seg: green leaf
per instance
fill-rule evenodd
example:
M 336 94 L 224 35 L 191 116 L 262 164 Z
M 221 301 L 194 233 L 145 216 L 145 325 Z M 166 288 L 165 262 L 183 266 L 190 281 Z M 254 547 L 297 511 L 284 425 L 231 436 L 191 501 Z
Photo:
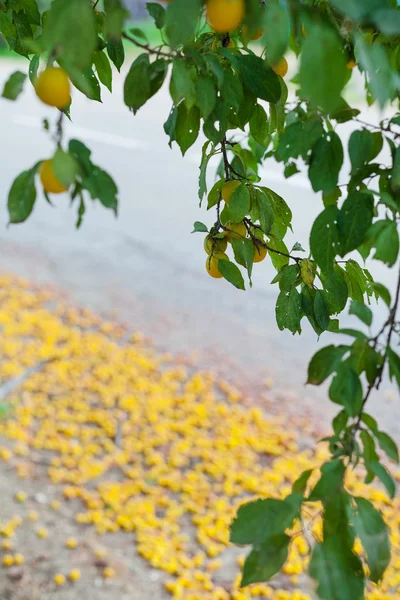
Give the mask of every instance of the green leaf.
M 112 91 L 112 72 L 109 60 L 106 55 L 103 51 L 96 51 L 93 56 L 93 60 L 96 70 L 98 77 L 103 85 L 105 85 L 110 92 Z
M 197 232 L 208 232 L 208 229 L 206 225 L 201 222 L 197 221 L 194 224 L 192 233 Z
M 367 555 L 367 560 L 370 571 L 370 578 L 373 582 L 377 583 L 381 580 L 386 569 L 389 564 L 391 555 L 390 548 L 390 544 L 387 526 L 381 514 L 373 505 L 370 501 L 364 498 L 359 497 L 355 498 L 356 508 L 352 510 L 350 517 L 354 527 L 357 537 L 359 537 Z
M 380 463 L 376 461 L 368 462 L 367 461 L 366 466 L 368 470 L 372 471 L 373 474 L 379 478 L 385 487 L 391 499 L 395 498 L 396 491 L 396 487 L 393 479 L 386 468 Z
M 243 101 L 243 88 L 240 79 L 236 76 L 233 73 L 230 69 L 224 69 L 224 77 L 223 84 L 221 88 L 221 97 L 224 102 L 227 106 L 231 106 L 237 111 L 239 110 L 240 106 Z
M 330 345 L 318 351 L 312 358 L 308 368 L 308 378 L 307 383 L 315 385 L 320 385 L 331 374 L 336 371 L 344 355 L 348 350 L 348 346 L 338 346 Z
M 77 175 L 79 171 L 79 167 L 74 157 L 70 154 L 65 152 L 60 148 L 58 148 L 52 160 L 52 165 L 54 173 L 56 177 L 64 186 L 69 187 L 76 179 Z
M 400 358 L 396 352 L 395 352 L 389 347 L 387 350 L 387 355 L 389 366 L 389 374 L 391 382 L 394 376 L 395 378 L 399 387 L 400 387 Z
M 144 105 L 151 95 L 150 68 L 149 58 L 147 53 L 141 53 L 132 64 L 124 83 L 124 102 L 133 111 L 134 115 L 140 107 Z
M 360 436 L 363 446 L 363 455 L 366 462 L 375 461 L 379 461 L 379 458 L 376 452 L 375 443 L 373 437 L 365 430 L 361 432 Z
M 118 203 L 117 192 L 118 194 L 118 189 L 115 183 L 108 173 L 98 167 L 94 167 L 90 175 L 82 180 L 82 185 L 90 194 L 93 199 L 98 199 L 102 205 L 113 210 L 117 214 Z
M 84 175 L 89 175 L 92 171 L 94 167 L 90 159 L 91 152 L 83 143 L 78 140 L 72 139 L 69 143 L 69 152 L 75 159 L 78 163 Z
M 371 155 L 373 146 L 373 134 L 364 128 L 353 132 L 350 137 L 348 145 L 349 153 L 353 173 L 359 169 L 372 159 Z
M 305 493 L 306 489 L 309 479 L 312 474 L 313 470 L 309 468 L 309 470 L 304 471 L 300 476 L 293 484 L 292 488 L 292 492 L 295 494 L 300 494 L 302 497 Z
M 101 91 L 99 81 L 90 66 L 83 69 L 76 68 L 59 61 L 61 66 L 66 69 L 73 85 L 80 91 L 90 99 L 101 102 Z
M 146 3 L 146 7 L 151 17 L 154 19 L 157 29 L 161 29 L 164 27 L 166 20 L 166 12 L 164 8 L 159 4 L 151 2 L 152 3 Z
M 329 391 L 329 396 L 332 401 L 340 405 L 344 406 L 349 416 L 354 417 L 358 414 L 363 402 L 363 393 L 360 379 L 355 371 L 351 366 L 344 362 L 338 367 L 337 372 L 332 381 Z
M 166 17 L 166 32 L 172 47 L 175 47 L 191 40 L 200 17 L 200 12 L 202 3 L 201 0 L 192 0 L 189 2 L 186 0 L 173 0 L 169 4 Z
M 328 112 L 333 111 L 339 107 L 341 102 L 341 93 L 346 81 L 346 57 L 342 49 L 341 40 L 334 30 L 325 26 L 314 23 L 308 31 L 302 49 L 299 77 L 302 93 L 315 105 Z
M 2 97 L 11 100 L 16 100 L 20 94 L 23 90 L 24 83 L 26 79 L 26 74 L 19 71 L 16 71 L 10 76 L 4 86 L 3 90 Z
M 200 109 L 201 116 L 205 119 L 207 119 L 214 109 L 216 104 L 217 96 L 217 91 L 215 86 L 211 78 L 202 75 L 198 75 L 196 81 L 195 85 L 197 101 L 198 105 Z
M 36 54 L 35 54 L 30 61 L 29 68 L 29 78 L 32 84 L 34 85 L 36 81 L 37 77 L 37 74 L 40 62 L 40 55 Z
M 106 38 L 111 39 L 120 40 L 125 20 L 130 19 L 130 14 L 125 8 L 123 0 L 104 0 L 104 7 L 106 16 L 104 28 Z
M 233 263 L 227 260 L 220 260 L 218 263 L 218 269 L 221 274 L 226 280 L 237 288 L 241 290 L 245 290 L 244 280 L 240 271 L 238 267 Z
M 107 43 L 107 52 L 110 59 L 113 63 L 119 72 L 120 72 L 122 66 L 124 62 L 125 57 L 125 53 L 123 44 L 122 40 L 111 39 Z
M 347 303 L 348 295 L 348 287 L 340 269 L 335 266 L 324 281 L 324 286 L 327 293 L 327 298 L 329 306 L 329 310 L 330 314 L 337 314 L 343 311 Z
M 327 207 L 334 204 L 336 207 L 339 199 L 342 195 L 341 189 L 339 187 L 335 187 L 332 191 L 327 193 L 323 193 L 323 203 L 325 207 Z
M 253 137 L 258 143 L 263 144 L 265 139 L 269 132 L 269 126 L 268 117 L 264 109 L 261 105 L 257 104 L 255 108 L 254 112 L 250 120 L 250 132 Z
M 377 421 L 371 416 L 363 412 L 361 418 L 362 422 L 366 424 L 369 429 L 374 432 L 377 431 L 378 427 Z
M 264 26 L 264 33 L 266 44 L 266 54 L 271 65 L 277 64 L 286 51 L 289 43 L 290 25 L 290 19 L 287 8 L 278 4 L 269 4 L 265 7 Z
M 194 105 L 191 109 L 187 109 L 186 105 L 182 101 L 177 108 L 177 117 L 175 131 L 176 140 L 180 148 L 183 156 L 189 148 L 194 144 L 198 136 L 200 124 L 200 112 L 198 107 Z
M 342 257 L 349 252 L 361 245 L 372 223 L 374 207 L 373 199 L 371 194 L 362 192 L 352 192 L 344 202 L 338 216 L 337 225 L 338 227 L 341 249 L 340 253 Z
M 349 417 L 346 411 L 347 410 L 342 410 L 336 416 L 333 420 L 332 422 L 332 426 L 335 434 L 337 436 L 343 431 L 347 424 Z
M 245 216 L 249 213 L 250 207 L 250 193 L 245 183 L 241 183 L 238 187 L 234 189 L 229 202 L 228 211 L 229 218 L 232 222 L 237 223 L 241 222 Z
M 327 305 L 325 300 L 324 295 L 321 290 L 317 290 L 314 299 L 314 315 L 317 323 L 322 330 L 326 330 L 329 326 L 330 321 L 329 316 L 329 309 Z
M 374 223 L 373 228 L 379 223 L 382 223 L 382 227 L 378 230 L 378 234 L 373 243 L 376 249 L 376 251 L 373 258 L 381 261 L 391 267 L 394 265 L 397 259 L 399 251 L 399 238 L 397 225 L 394 221 L 386 220 Z
M 356 55 L 364 70 L 368 73 L 370 88 L 373 95 L 377 100 L 382 109 L 387 101 L 391 99 L 396 89 L 396 82 L 395 75 L 392 69 L 389 58 L 384 46 L 378 43 L 368 44 L 364 41 L 361 35 L 356 34 L 356 44 L 355 49 Z
M 314 145 L 324 134 L 324 130 L 320 118 L 312 118 L 306 121 L 299 121 L 287 126 L 280 137 L 278 146 L 276 150 L 276 160 L 287 162 L 289 158 L 297 158 L 301 156 L 306 160 L 310 149 L 312 149 Z
M 389 435 L 385 433 L 380 431 L 375 431 L 374 435 L 377 440 L 382 451 L 386 453 L 388 457 L 394 461 L 394 462 L 399 463 L 399 454 L 397 446 L 393 439 Z
M 343 463 L 340 459 L 336 458 L 327 462 L 322 465 L 320 478 L 309 496 L 307 500 L 313 502 L 319 500 L 326 504 L 332 501 L 334 496 L 342 491 L 344 483 L 345 467 Z
M 214 185 L 211 189 L 208 195 L 208 199 L 207 210 L 208 210 L 217 204 L 221 196 L 221 190 L 226 180 L 220 179 Z
M 364 578 L 362 566 L 360 559 L 354 554 L 346 536 L 339 531 L 336 536 L 329 536 L 321 543 L 316 544 L 311 559 L 309 570 L 310 575 L 317 583 L 317 592 L 321 600 L 364 600 Z
M 162 85 L 166 77 L 168 70 L 168 61 L 160 57 L 150 64 L 149 72 L 150 82 L 150 93 L 152 97 L 158 92 Z
M 35 25 L 40 25 L 41 21 L 39 9 L 36 0 L 21 0 L 22 7 L 24 10 L 29 23 Z
M 272 251 L 270 251 L 269 254 L 272 263 L 275 269 L 279 270 L 282 266 L 288 264 L 289 260 L 287 256 L 282 255 Z M 288 250 L 285 244 L 281 239 L 275 238 L 271 236 L 268 242 L 268 245 L 271 249 L 288 254 Z
M 207 190 L 207 181 L 206 177 L 207 173 L 207 169 L 209 161 L 213 155 L 214 148 L 211 142 L 207 141 L 203 144 L 202 153 L 202 157 L 200 165 L 199 184 L 199 190 L 198 194 L 200 201 L 200 206 L 203 197 Z M 211 143 L 211 152 L 208 151 Z
M 238 61 L 240 70 L 241 78 L 245 86 L 250 93 L 263 100 L 273 103 L 277 103 L 281 96 L 281 86 L 278 77 L 271 68 L 269 68 L 263 60 L 257 56 L 248 54 L 249 55 L 242 55 Z
M 388 289 L 382 284 L 378 282 L 371 282 L 371 287 L 374 292 L 384 301 L 389 308 L 390 308 L 391 304 L 391 295 Z
M 297 264 L 288 266 L 288 265 L 283 266 L 279 274 L 279 287 L 281 291 L 289 292 L 295 283 L 299 276 L 299 268 Z
M 285 291 L 281 291 L 277 300 L 275 313 L 278 326 L 280 330 L 289 329 L 293 334 L 301 332 L 300 322 L 302 314 L 301 313 L 301 299 L 300 295 L 295 287 L 292 287 L 289 292 Z
M 58 49 L 62 49 L 61 56 L 64 62 L 78 68 L 90 67 L 93 53 L 96 49 L 97 37 L 95 14 L 89 2 L 85 0 L 53 0 L 47 15 L 43 30 L 43 37 L 47 46 L 49 51 L 54 50 L 56 54 Z
M 311 252 L 317 265 L 321 268 L 322 272 L 327 274 L 332 273 L 334 264 L 335 257 L 339 250 L 339 234 L 337 226 L 337 222 L 339 211 L 336 206 L 328 206 L 315 220 L 312 227 L 310 237 L 310 244 Z
M 330 193 L 336 188 L 338 181 L 339 174 L 343 161 L 343 149 L 341 141 L 338 135 L 334 132 L 329 132 L 328 134 L 320 138 L 314 146 L 311 155 L 308 175 L 314 191 L 321 191 L 325 193 Z
M 8 197 L 8 208 L 10 223 L 20 223 L 25 221 L 31 214 L 35 203 L 36 197 L 35 179 L 36 167 L 19 174 L 12 184 Z
M 243 575 L 241 583 L 241 588 L 252 583 L 268 581 L 279 571 L 286 561 L 288 557 L 290 537 L 285 534 L 280 535 L 268 539 L 260 545 L 255 547 L 247 557 L 243 569 Z
M 362 303 L 352 300 L 350 305 L 349 314 L 355 315 L 364 323 L 368 326 L 371 326 L 373 316 L 372 312 L 369 307 Z
M 286 529 L 291 527 L 300 509 L 302 498 L 301 494 L 293 494 L 282 500 L 273 498 L 261 499 L 241 505 L 238 510 L 235 518 L 230 527 L 230 539 L 231 543 L 243 545 L 260 543 L 273 536 L 283 533 Z
M 186 104 L 189 109 L 195 104 L 196 98 L 196 92 L 192 76 L 193 72 L 191 67 L 184 61 L 180 58 L 176 58 L 173 63 L 173 66 L 171 79 L 170 90 L 171 96 L 175 104 L 178 105 L 180 100 L 184 99 Z
M 267 234 L 270 232 L 275 218 L 270 199 L 262 190 L 256 188 L 256 198 L 258 202 L 259 210 L 259 219 L 262 230 Z

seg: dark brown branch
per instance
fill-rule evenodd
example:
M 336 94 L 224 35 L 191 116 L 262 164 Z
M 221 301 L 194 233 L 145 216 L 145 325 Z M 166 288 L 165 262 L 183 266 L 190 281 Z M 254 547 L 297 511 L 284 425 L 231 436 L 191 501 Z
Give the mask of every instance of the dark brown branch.
M 265 248 L 270 252 L 280 255 L 293 260 L 298 263 L 303 259 L 278 250 L 273 248 L 261 240 L 256 237 L 251 230 L 252 227 L 258 229 L 262 231 L 261 227 L 255 224 L 248 218 L 244 218 L 243 221 L 246 227 L 248 233 L 254 243 L 260 245 Z
M 221 150 L 223 158 L 225 173 L 225 179 L 228 180 L 230 179 L 230 173 L 231 167 L 227 154 L 226 146 L 227 142 L 226 138 L 225 136 L 221 142 Z

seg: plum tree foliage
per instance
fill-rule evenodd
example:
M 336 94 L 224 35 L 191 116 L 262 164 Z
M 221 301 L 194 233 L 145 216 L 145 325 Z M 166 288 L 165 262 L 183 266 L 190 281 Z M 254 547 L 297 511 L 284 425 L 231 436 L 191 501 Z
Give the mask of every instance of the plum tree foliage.
M 241 506 L 231 528 L 231 542 L 253 546 L 244 566 L 242 585 L 270 579 L 286 561 L 294 529 L 302 526 L 303 507 L 319 501 L 323 520 L 323 538 L 310 541 L 309 575 L 316 580 L 317 595 L 324 600 L 362 600 L 369 579 L 379 584 L 391 557 L 386 523 L 370 501 L 351 495 L 345 484 L 347 469 L 364 469 L 367 483 L 379 478 L 392 498 L 396 487 L 383 455 L 398 463 L 397 445 L 366 411 L 369 398 L 380 385 L 386 369 L 400 387 L 399 323 L 396 319 L 400 293 L 399 273 L 393 299 L 387 287 L 373 279 L 364 262 L 369 256 L 392 269 L 398 261 L 400 204 L 400 113 L 398 107 L 400 84 L 400 11 L 395 0 L 173 0 L 164 5 L 149 1 L 147 10 L 160 32 L 161 44 L 152 47 L 142 30 L 129 26 L 129 15 L 123 1 L 53 0 L 47 11 L 40 11 L 36 0 L 0 0 L 0 31 L 10 48 L 29 59 L 29 78 L 41 99 L 59 112 L 54 126 L 55 153 L 17 176 L 10 189 L 8 204 L 10 223 L 21 223 L 29 217 L 37 200 L 36 186 L 41 185 L 47 200 L 50 194 L 67 190 L 77 206 L 77 228 L 81 224 L 89 198 L 118 213 L 118 188 L 109 174 L 91 161 L 91 152 L 80 140 L 64 140 L 62 123 L 73 114 L 73 88 L 100 103 L 102 85 L 112 91 L 113 66 L 120 72 L 129 43 L 138 51 L 124 79 L 123 101 L 133 115 L 166 84 L 173 104 L 165 118 L 164 129 L 170 144 L 177 143 L 183 156 L 202 132 L 204 138 L 198 188 L 199 200 L 212 215 L 212 227 L 196 221 L 193 231 L 205 233 L 206 267 L 209 274 L 244 290 L 246 276 L 251 287 L 257 261 L 270 260 L 277 273 L 272 283 L 277 285 L 276 318 L 279 329 L 300 334 L 305 323 L 320 336 L 324 331 L 345 334 L 350 342 L 324 347 L 312 357 L 308 371 L 308 384 L 319 385 L 330 378 L 329 399 L 341 407 L 327 439 L 331 457 L 322 465 L 316 485 L 310 471 L 303 473 L 286 499 L 263 499 Z M 266 158 L 276 160 L 287 178 L 306 170 L 313 191 L 321 197 L 321 212 L 310 226 L 309 255 L 302 249 L 302 239 L 289 249 L 284 241 L 292 222 L 292 211 L 284 199 L 260 180 L 259 169 Z M 368 105 L 391 106 L 390 115 L 378 124 L 364 122 L 342 94 L 355 72 L 361 73 Z M 6 82 L 2 97 L 15 101 L 26 83 L 26 75 L 18 70 Z M 373 331 L 370 303 L 379 300 L 387 304 L 387 319 Z M 348 307 L 361 329 L 340 329 L 339 316 Z M 294 59 L 292 99 L 288 100 L 286 51 L 290 50 Z M 355 537 L 362 541 L 368 570 L 353 550 Z M 211 158 L 220 157 L 215 183 L 209 188 Z M 352 132 L 346 148 L 342 142 L 343 125 L 351 123 Z

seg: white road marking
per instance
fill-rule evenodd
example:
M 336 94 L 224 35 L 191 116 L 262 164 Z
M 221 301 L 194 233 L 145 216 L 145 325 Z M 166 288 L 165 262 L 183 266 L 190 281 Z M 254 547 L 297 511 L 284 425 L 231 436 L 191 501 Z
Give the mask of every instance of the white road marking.
M 66 123 L 66 130 L 74 135 L 78 135 L 88 140 L 122 148 L 136 150 L 149 148 L 150 144 L 136 139 L 123 136 L 81 127 L 74 124 Z M 42 122 L 40 117 L 34 117 L 22 114 L 12 114 L 11 119 L 15 124 L 20 125 L 34 129 L 42 129 Z

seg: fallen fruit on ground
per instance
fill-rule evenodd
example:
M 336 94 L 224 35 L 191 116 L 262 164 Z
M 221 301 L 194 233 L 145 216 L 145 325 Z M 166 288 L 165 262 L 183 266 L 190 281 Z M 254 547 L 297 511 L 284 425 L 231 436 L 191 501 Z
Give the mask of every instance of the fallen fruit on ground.
M 15 278 L 0 277 L 0 325 L 3 334 L 0 349 L 0 379 L 5 382 L 46 358 L 56 359 L 26 381 L 9 399 L 11 415 L 0 420 L 1 447 L 10 449 L 0 468 L 14 469 L 21 463 L 28 466 L 32 453 L 46 460 L 42 471 L 62 497 L 60 514 L 71 502 L 77 522 L 87 537 L 99 536 L 99 545 L 93 549 L 93 559 L 102 560 L 98 573 L 112 585 L 120 576 L 112 561 L 112 549 L 107 554 L 108 533 L 124 537 L 120 544 L 134 544 L 140 557 L 150 566 L 165 573 L 165 587 L 174 600 L 245 600 L 256 598 L 274 600 L 311 600 L 307 591 L 308 543 L 299 527 L 289 548 L 289 558 L 276 581 L 239 590 L 240 576 L 246 549 L 238 556 L 229 543 L 229 526 L 240 504 L 258 498 L 283 498 L 291 492 L 292 484 L 305 469 L 314 469 L 313 485 L 319 476 L 319 467 L 329 454 L 322 444 L 315 453 L 308 448 L 294 418 L 267 415 L 262 408 L 247 400 L 232 386 L 212 374 L 190 370 L 153 351 L 139 334 L 132 335 L 117 323 L 105 322 L 91 312 L 77 309 L 47 289 L 39 289 Z M 400 589 L 400 540 L 398 532 L 400 497 L 390 501 L 380 485 L 365 486 L 362 472 L 350 470 L 345 483 L 350 493 L 370 499 L 381 511 L 391 529 L 392 560 L 380 586 L 370 586 L 366 600 L 397 600 Z M 0 525 L 0 535 L 13 535 L 15 551 L 6 538 L 2 543 L 4 567 L 15 565 L 15 558 L 23 549 L 23 527 L 29 527 L 35 533 L 37 524 L 17 515 Z M 51 590 L 64 586 L 77 564 L 58 565 L 49 576 Z M 303 513 L 312 536 L 321 536 L 320 507 L 314 502 Z M 73 579 L 77 595 L 84 580 L 84 566 L 80 566 L 81 580 Z M 39 558 L 25 552 L 25 571 Z M 16 510 L 27 516 L 31 507 L 14 501 Z M 77 553 L 64 550 L 67 535 L 59 543 L 71 561 L 76 561 Z M 46 540 L 39 541 L 40 553 L 46 552 Z M 363 556 L 361 545 L 357 542 L 354 550 Z M 229 580 L 222 578 L 229 564 Z M 22 446 L 29 451 L 19 454 Z M 308 423 L 300 425 L 307 431 Z

